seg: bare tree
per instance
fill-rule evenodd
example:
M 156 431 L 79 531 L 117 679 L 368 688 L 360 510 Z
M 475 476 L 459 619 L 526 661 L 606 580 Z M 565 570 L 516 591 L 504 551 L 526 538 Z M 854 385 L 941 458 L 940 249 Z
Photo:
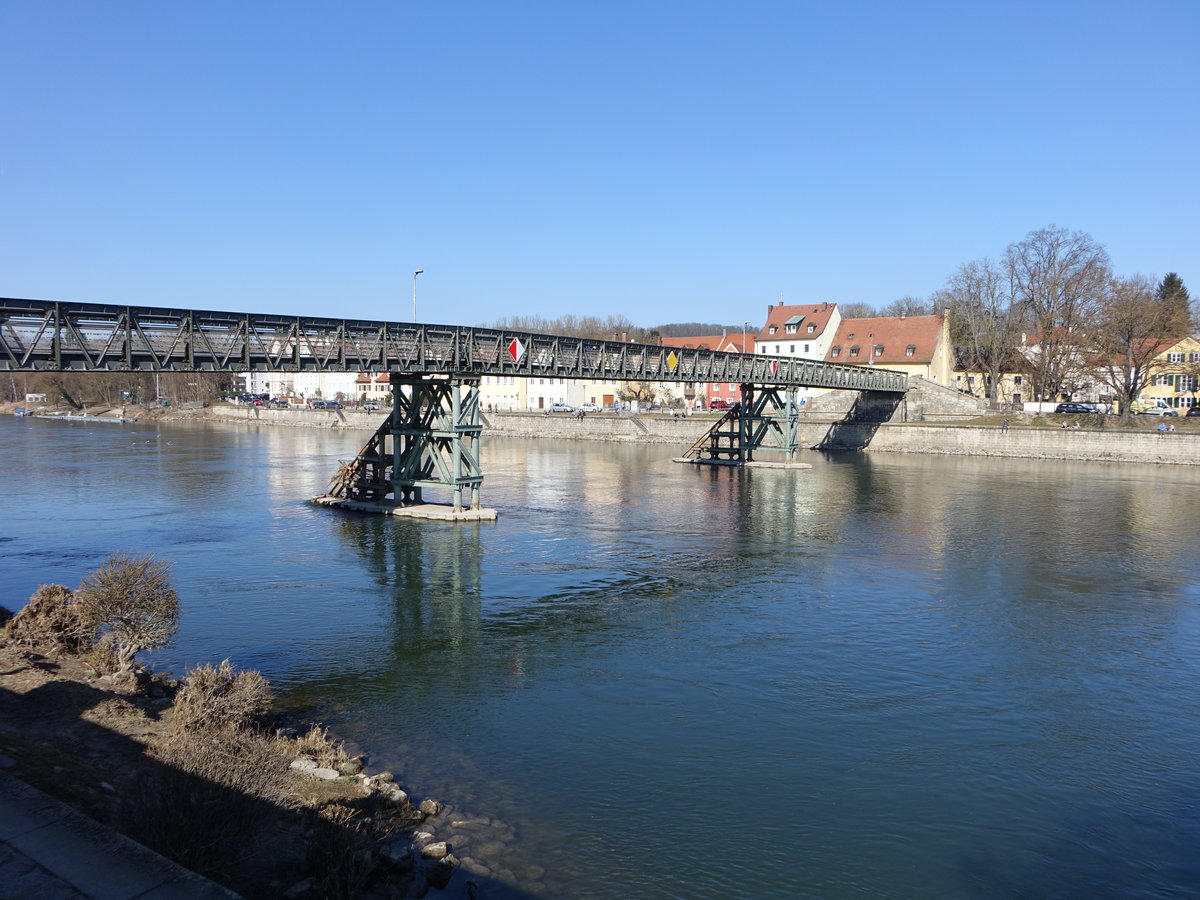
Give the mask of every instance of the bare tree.
M 1028 357 L 1032 370 L 1035 394 L 1042 398 L 1054 398 L 1076 381 L 1085 357 L 1085 348 L 1080 345 L 1078 333 L 1107 289 L 1109 280 L 1109 259 L 1105 250 L 1089 234 L 1051 227 L 1029 233 L 1023 241 L 1010 245 L 1005 253 L 1004 268 L 1013 300 L 1034 335 Z
M 94 633 L 111 642 L 118 662 L 118 673 L 132 670 L 134 657 L 139 652 L 164 646 L 172 640 L 177 629 L 179 614 L 179 599 L 169 580 L 170 564 L 150 556 L 138 557 L 116 552 L 108 558 L 102 567 L 86 576 L 75 595 L 75 603 L 81 622 Z
M 940 311 L 930 300 L 907 296 L 895 300 L 882 307 L 878 312 L 879 316 L 897 317 L 916 316 L 936 314 Z
M 983 259 L 963 264 L 949 279 L 946 288 L 936 296 L 940 306 L 951 310 L 952 335 L 963 363 L 971 371 L 977 371 L 985 376 L 986 399 L 997 401 L 1002 375 L 1013 363 L 1020 340 L 1020 322 L 1011 304 L 1011 299 L 1003 273 L 989 260 Z
M 1110 280 L 1107 291 L 1095 309 L 1087 329 L 1089 342 L 1096 350 L 1094 374 L 1110 388 L 1121 403 L 1122 420 L 1129 421 L 1131 406 L 1155 374 L 1156 362 L 1164 351 L 1188 332 L 1189 318 L 1187 308 L 1158 296 L 1153 282 L 1142 276 Z
M 839 303 L 838 308 L 843 318 L 868 318 L 875 317 L 877 313 L 872 305 L 864 302 L 851 302 L 849 303 Z

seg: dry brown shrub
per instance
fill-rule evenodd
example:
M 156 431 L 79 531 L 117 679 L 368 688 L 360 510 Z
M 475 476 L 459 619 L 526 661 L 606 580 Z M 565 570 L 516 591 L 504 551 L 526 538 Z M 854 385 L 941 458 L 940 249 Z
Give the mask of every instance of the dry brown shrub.
M 322 767 L 336 769 L 350 758 L 341 742 L 334 742 L 329 738 L 327 729 L 314 725 L 307 733 L 296 739 L 293 745 L 295 754 L 308 756 L 312 758 Z
M 80 620 L 90 631 L 90 635 L 101 634 L 110 637 L 122 672 L 131 670 L 137 653 L 167 645 L 174 638 L 179 618 L 179 597 L 170 584 L 170 563 L 148 556 L 137 557 L 122 553 L 113 553 L 98 570 L 88 574 L 81 583 L 76 596 L 76 605 Z
M 207 732 L 252 728 L 270 707 L 273 699 L 269 684 L 258 671 L 251 670 L 236 672 L 228 658 L 217 667 L 207 664 L 199 665 L 187 674 L 186 681 L 176 696 L 174 710 L 174 727 L 176 731 Z
M 311 842 L 310 863 L 314 889 L 319 897 L 335 900 L 349 900 L 362 896 L 377 866 L 377 853 L 383 839 L 357 809 L 338 803 L 330 803 L 318 809 L 313 828 L 315 839 Z
M 60 652 L 79 653 L 92 647 L 92 631 L 81 621 L 72 591 L 61 585 L 42 585 L 8 624 L 6 632 L 7 641 L 14 644 L 53 649 Z
M 159 764 L 141 778 L 125 798 L 124 815 L 130 835 L 189 868 L 218 879 L 232 871 L 262 843 L 266 832 L 277 827 L 280 811 L 296 807 L 291 791 L 291 775 L 266 738 L 253 732 L 228 730 L 218 733 L 175 732 L 154 745 L 148 755 Z

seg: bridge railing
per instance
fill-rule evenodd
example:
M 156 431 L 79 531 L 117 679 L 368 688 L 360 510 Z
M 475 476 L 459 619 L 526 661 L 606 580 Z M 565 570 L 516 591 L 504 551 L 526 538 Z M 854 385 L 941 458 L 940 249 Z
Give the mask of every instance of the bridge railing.
M 753 383 L 903 392 L 908 384 L 904 373 L 886 369 L 809 360 L 648 345 L 461 326 L 238 313 L 0 298 L 0 371 L 338 371 L 437 374 L 540 376 L 598 380 Z

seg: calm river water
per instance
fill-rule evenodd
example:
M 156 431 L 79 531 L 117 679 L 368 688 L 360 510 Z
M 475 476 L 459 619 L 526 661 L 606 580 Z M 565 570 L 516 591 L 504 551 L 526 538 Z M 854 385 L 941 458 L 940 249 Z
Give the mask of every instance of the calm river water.
M 185 611 L 177 643 L 151 661 L 173 670 L 230 656 L 239 667 L 262 669 L 289 706 L 309 709 L 411 789 L 488 824 L 468 854 L 493 874 L 479 879 L 489 897 L 584 898 L 998 897 L 1176 896 L 1200 892 L 1200 564 L 1196 518 L 1200 471 L 1183 468 L 888 455 L 807 455 L 811 471 L 715 470 L 671 464 L 676 448 L 484 438 L 484 502 L 501 510 L 498 523 L 462 526 L 350 516 L 306 505 L 365 435 L 227 425 L 105 426 L 8 419 L 0 421 L 4 515 L 0 528 L 0 602 L 15 610 L 41 582 L 75 584 L 112 551 L 153 552 L 171 560 Z

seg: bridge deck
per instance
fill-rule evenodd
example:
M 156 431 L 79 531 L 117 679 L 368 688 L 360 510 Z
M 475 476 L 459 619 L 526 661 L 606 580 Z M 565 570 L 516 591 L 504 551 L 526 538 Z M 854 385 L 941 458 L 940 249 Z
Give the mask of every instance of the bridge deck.
M 289 316 L 0 298 L 0 371 L 174 371 L 391 372 L 415 374 L 487 375 L 629 381 L 754 383 L 768 385 L 837 388 L 903 393 L 908 383 L 904 372 L 802 359 L 676 348 L 461 326 Z

